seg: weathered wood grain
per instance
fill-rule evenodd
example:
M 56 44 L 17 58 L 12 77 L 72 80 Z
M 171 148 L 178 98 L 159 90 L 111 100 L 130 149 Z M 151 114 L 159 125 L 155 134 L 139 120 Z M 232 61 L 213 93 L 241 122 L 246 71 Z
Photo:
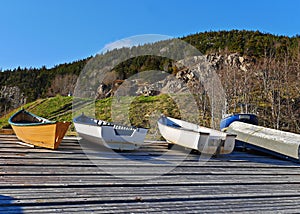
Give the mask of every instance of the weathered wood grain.
M 53 150 L 38 148 L 30 148 L 16 143 L 17 139 L 14 135 L 1 135 L 0 140 L 0 213 L 52 213 L 56 212 L 67 213 L 131 213 L 148 212 L 159 213 L 163 212 L 174 213 L 227 213 L 232 212 L 255 213 L 261 212 L 266 213 L 297 213 L 300 209 L 300 164 L 283 160 L 261 153 L 235 151 L 231 154 L 209 158 L 206 162 L 201 160 L 199 154 L 193 153 L 189 154 L 184 150 L 168 150 L 167 145 L 161 142 L 143 147 L 137 151 L 129 152 L 98 151 L 92 161 L 81 148 L 80 143 L 75 138 L 65 138 L 57 150 Z

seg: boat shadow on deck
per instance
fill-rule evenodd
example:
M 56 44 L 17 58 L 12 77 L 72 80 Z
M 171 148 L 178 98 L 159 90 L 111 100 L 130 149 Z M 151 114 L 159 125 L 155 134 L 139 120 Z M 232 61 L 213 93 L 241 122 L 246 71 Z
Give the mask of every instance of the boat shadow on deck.
M 17 200 L 9 196 L 4 195 L 0 195 L 0 213 L 16 213 L 20 214 L 23 213 L 22 207 L 20 206 L 18 206 L 14 203 L 13 202 Z M 15 205 L 12 205 L 13 204 Z
M 272 165 L 277 166 L 275 165 L 282 166 L 299 166 L 299 162 L 287 158 L 285 159 L 282 157 L 275 156 L 262 151 L 255 150 L 248 148 L 235 148 L 233 152 L 230 154 L 216 157 L 216 159 L 220 160 L 221 161 L 233 161 L 231 162 L 239 161 L 239 162 L 243 161 L 248 162 L 265 164 Z
M 155 143 L 143 146 L 136 150 L 130 151 L 122 150 L 124 151 L 117 150 L 113 150 L 106 147 L 98 144 L 94 144 L 85 140 L 81 139 L 77 141 L 83 151 L 90 159 L 97 158 L 114 158 L 118 159 L 123 158 L 130 161 L 135 161 L 156 164 L 167 164 L 174 165 L 174 157 L 180 157 L 175 160 L 176 164 L 180 161 L 190 161 L 195 162 L 195 161 L 204 163 L 208 161 L 217 162 L 221 161 L 226 162 L 248 162 L 273 165 L 284 166 L 299 166 L 299 163 L 294 162 L 289 160 L 274 156 L 264 152 L 250 149 L 240 148 L 235 148 L 231 154 L 211 155 L 206 155 L 199 152 L 191 149 L 187 149 L 181 146 L 173 145 L 169 149 L 167 143 Z M 66 150 L 64 141 L 58 150 Z
M 162 151 L 157 151 L 151 150 L 151 146 L 142 146 L 141 148 L 134 150 L 114 150 L 98 144 L 88 141 L 84 139 L 81 139 L 78 141 L 83 151 L 91 161 L 92 159 L 94 163 L 97 159 L 109 158 L 124 159 L 124 161 L 130 161 L 160 164 L 166 164 L 164 165 L 172 164 L 174 164 L 165 158 L 161 158 L 164 154 L 164 152 L 169 152 L 162 145 L 161 150 Z

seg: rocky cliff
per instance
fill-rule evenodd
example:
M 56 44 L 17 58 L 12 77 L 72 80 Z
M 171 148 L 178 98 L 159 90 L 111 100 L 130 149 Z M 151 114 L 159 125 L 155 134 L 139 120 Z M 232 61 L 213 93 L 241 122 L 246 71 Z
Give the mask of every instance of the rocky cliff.
M 5 113 L 22 105 L 26 103 L 26 98 L 19 88 L 16 86 L 4 86 L 0 87 L 0 101 L 1 99 L 0 108 L 0 116 L 1 114 L 2 113 L 6 114 Z
M 196 71 L 201 77 L 201 67 L 195 70 L 189 69 L 184 66 L 182 66 L 182 62 L 173 62 L 173 67 L 177 67 L 177 71 L 173 75 L 175 78 L 168 77 L 153 84 L 147 84 L 146 85 L 144 81 L 143 84 L 139 84 L 138 79 L 130 80 L 130 83 L 126 83 L 132 85 L 131 91 L 135 91 L 137 95 L 143 95 L 147 96 L 156 95 L 158 88 L 162 88 L 163 91 L 169 91 L 173 93 L 180 93 L 186 87 L 183 85 L 187 85 L 190 91 L 193 93 L 199 90 L 201 87 L 199 84 L 199 80 L 195 74 Z M 238 53 L 224 54 L 217 53 L 213 53 L 200 57 L 196 60 L 202 59 L 197 63 L 206 64 L 209 66 L 216 72 L 226 69 L 234 70 L 237 72 L 246 72 L 255 65 L 255 61 L 252 57 L 242 56 Z M 115 78 L 110 79 L 110 82 L 106 81 L 101 83 L 98 88 L 96 98 L 102 98 L 112 96 L 114 93 L 123 82 L 124 80 L 117 79 L 116 75 Z M 180 81 L 176 81 L 176 79 Z

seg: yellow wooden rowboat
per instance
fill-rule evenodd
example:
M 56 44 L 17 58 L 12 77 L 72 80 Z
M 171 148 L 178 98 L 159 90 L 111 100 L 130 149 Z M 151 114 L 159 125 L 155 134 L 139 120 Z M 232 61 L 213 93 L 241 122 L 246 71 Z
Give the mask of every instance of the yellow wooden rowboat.
M 54 149 L 58 148 L 71 122 L 61 122 L 51 121 L 33 114 L 23 109 L 11 116 L 8 122 L 12 127 L 19 140 L 20 140 L 26 143 L 31 144 L 35 146 L 47 148 Z

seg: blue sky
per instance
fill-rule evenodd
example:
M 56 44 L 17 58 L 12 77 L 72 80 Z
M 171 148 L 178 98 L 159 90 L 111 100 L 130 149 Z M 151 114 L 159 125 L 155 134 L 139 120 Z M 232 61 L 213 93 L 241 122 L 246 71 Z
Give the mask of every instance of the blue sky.
M 173 37 L 179 37 L 199 32 L 238 29 L 257 30 L 278 35 L 284 35 L 293 36 L 300 33 L 300 0 L 272 1 L 255 0 L 249 1 L 214 1 L 188 0 L 182 1 L 172 0 L 106 0 L 0 0 L 0 70 L 11 69 L 18 67 L 40 67 L 44 65 L 49 68 L 61 63 L 70 62 L 93 55 L 108 44 L 127 37 L 144 34 L 161 34 Z

